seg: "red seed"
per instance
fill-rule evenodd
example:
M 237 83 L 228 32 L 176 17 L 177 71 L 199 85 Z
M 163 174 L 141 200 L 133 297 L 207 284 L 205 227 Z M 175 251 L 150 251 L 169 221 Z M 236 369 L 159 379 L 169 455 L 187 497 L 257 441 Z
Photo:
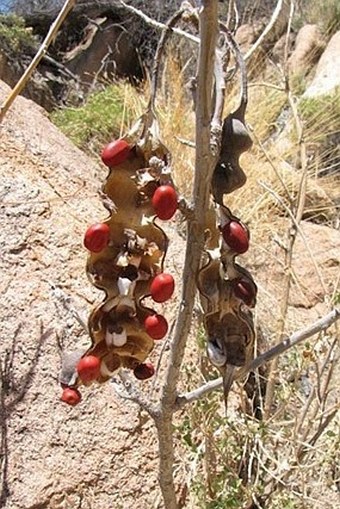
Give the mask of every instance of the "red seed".
M 243 254 L 248 250 L 249 246 L 249 235 L 247 229 L 240 222 L 233 220 L 229 221 L 231 222 L 226 223 L 222 229 L 222 235 L 224 240 L 229 247 L 234 251 L 239 254 Z
M 123 139 L 112 141 L 112 142 L 106 145 L 102 151 L 101 156 L 102 161 L 106 166 L 110 167 L 116 166 L 124 162 L 128 157 L 130 153 L 130 145 Z
M 154 314 L 147 317 L 144 322 L 145 329 L 148 335 L 153 339 L 158 340 L 163 338 L 167 334 L 168 328 L 168 324 L 166 320 L 163 316 L 158 314 Z
M 107 247 L 110 237 L 110 229 L 108 225 L 104 223 L 98 223 L 93 225 L 88 228 L 85 234 L 84 240 L 84 244 L 87 249 L 92 252 L 98 253 Z
M 152 377 L 153 376 L 155 372 L 155 368 L 154 367 L 151 363 L 147 362 L 148 363 L 142 363 L 137 366 L 134 370 L 134 374 L 137 379 L 141 380 L 145 380 Z
M 78 389 L 74 388 L 66 387 L 63 391 L 61 397 L 61 401 L 62 401 L 72 406 L 74 406 L 78 404 L 81 400 L 81 395 Z
M 255 285 L 245 279 L 240 278 L 232 281 L 233 288 L 235 296 L 243 301 L 247 306 L 252 307 L 255 305 L 256 289 Z
M 178 204 L 177 194 L 174 188 L 170 185 L 163 185 L 158 187 L 154 193 L 152 199 L 152 204 L 156 214 L 161 220 L 170 220 L 177 210 Z
M 99 376 L 100 372 L 100 366 L 101 362 L 99 358 L 93 355 L 89 355 L 84 357 L 78 362 L 77 367 L 77 371 L 80 378 L 83 382 L 90 382 L 95 380 Z
M 150 287 L 150 291 L 152 299 L 156 302 L 162 303 L 168 300 L 172 297 L 174 291 L 175 285 L 174 278 L 170 274 L 162 273 L 156 276 L 153 280 Z

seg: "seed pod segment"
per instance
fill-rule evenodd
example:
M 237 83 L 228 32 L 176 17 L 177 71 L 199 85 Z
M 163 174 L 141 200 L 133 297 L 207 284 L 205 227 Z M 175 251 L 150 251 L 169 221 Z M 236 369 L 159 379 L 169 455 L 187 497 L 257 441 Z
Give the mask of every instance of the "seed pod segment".
M 255 305 L 256 290 L 255 285 L 243 278 L 234 279 L 232 283 L 235 296 L 243 301 L 247 306 L 252 307 Z
M 234 220 L 231 220 L 223 226 L 222 231 L 222 235 L 224 240 L 229 247 L 229 248 L 239 254 L 243 254 L 248 250 L 249 246 L 249 235 L 246 227 L 239 222 Z
M 69 405 L 74 406 L 78 404 L 81 400 L 81 395 L 78 389 L 74 388 L 66 387 L 63 391 L 60 399 Z
M 158 314 L 154 314 L 147 317 L 144 322 L 145 329 L 148 335 L 155 340 L 159 340 L 163 338 L 167 333 L 168 329 L 168 325 L 167 321 L 164 316 Z
M 77 371 L 80 378 L 84 383 L 90 382 L 95 380 L 99 376 L 100 372 L 100 365 L 101 363 L 99 358 L 93 355 L 89 355 L 84 357 L 78 362 L 77 367 Z
M 147 362 L 148 363 L 142 363 L 137 366 L 134 370 L 134 374 L 137 379 L 141 380 L 145 380 L 152 377 L 153 376 L 155 372 L 155 368 L 154 367 L 151 363 Z

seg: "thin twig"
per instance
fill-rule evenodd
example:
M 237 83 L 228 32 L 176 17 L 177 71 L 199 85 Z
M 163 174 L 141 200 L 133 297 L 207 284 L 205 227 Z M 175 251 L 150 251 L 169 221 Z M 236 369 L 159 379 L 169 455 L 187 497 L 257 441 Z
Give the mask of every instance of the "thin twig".
M 292 280 L 292 271 L 293 253 L 299 225 L 302 219 L 306 198 L 307 176 L 307 163 L 306 148 L 303 136 L 303 125 L 300 118 L 290 89 L 288 76 L 286 73 L 284 76 L 288 102 L 292 111 L 295 123 L 298 140 L 299 153 L 301 161 L 301 176 L 297 198 L 293 207 L 294 211 L 294 220 L 287 232 L 287 248 L 285 251 L 285 274 L 283 284 L 283 295 L 280 312 L 277 324 L 278 336 L 277 334 L 278 341 L 281 341 L 284 331 Z M 278 366 L 278 358 L 274 358 L 270 366 L 269 371 L 265 397 L 264 419 L 269 418 L 272 405 L 277 374 Z M 294 0 L 291 0 L 288 24 L 286 35 L 286 41 L 289 38 L 294 11 L 295 5 Z M 288 41 L 286 43 L 285 57 L 288 58 Z M 284 69 L 288 68 L 285 62 Z
M 132 381 L 128 374 L 123 370 L 121 370 L 118 375 L 122 383 L 119 383 L 114 377 L 111 382 L 113 387 L 119 396 L 123 399 L 132 401 L 137 404 L 152 417 L 155 418 L 157 412 L 156 408 L 142 392 L 138 388 Z
M 155 107 L 155 103 L 159 74 L 161 60 L 164 54 L 165 47 L 168 39 L 175 26 L 180 20 L 182 16 L 186 9 L 180 9 L 169 19 L 158 43 L 157 48 L 154 59 L 154 63 L 153 67 L 152 76 L 150 106 L 153 110 Z
M 287 206 L 279 195 L 272 189 L 263 182 L 259 180 L 259 185 L 261 186 L 272 195 L 285 210 L 289 216 L 293 224 L 300 236 L 309 254 L 315 269 L 317 275 L 318 275 L 320 283 L 322 286 L 324 293 L 327 294 L 327 289 L 325 284 L 321 273 L 307 239 L 302 229 L 300 224 L 298 224 L 296 219 L 291 209 Z
M 266 159 L 274 171 L 282 186 L 285 192 L 291 206 L 293 203 L 293 199 L 289 190 L 284 180 L 280 174 L 268 151 L 266 149 L 264 145 L 260 139 L 257 135 L 255 131 L 252 127 L 248 125 L 248 127 L 260 148 Z
M 244 377 L 246 373 L 257 369 L 267 362 L 278 356 L 312 336 L 328 328 L 340 318 L 340 308 L 335 308 L 325 316 L 303 329 L 295 333 L 272 348 L 257 357 L 249 364 L 236 373 L 236 379 Z M 178 396 L 176 410 L 180 409 L 187 404 L 197 400 L 212 391 L 221 388 L 223 384 L 222 378 L 221 377 L 207 383 L 195 390 Z
M 266 39 L 274 27 L 285 6 L 286 0 L 278 0 L 277 4 L 270 20 L 268 24 L 264 30 L 258 38 L 253 45 L 244 56 L 244 61 L 248 61 Z
M 151 26 L 158 29 L 162 30 L 166 28 L 166 25 L 151 18 L 144 13 L 140 10 L 130 5 L 126 4 L 123 0 L 119 0 L 119 4 L 123 7 L 129 12 L 134 14 L 141 18 L 145 22 Z M 174 27 L 173 32 L 193 42 L 198 43 L 200 41 L 199 37 L 193 35 L 180 29 Z
M 50 45 L 53 41 L 60 27 L 65 19 L 76 3 L 76 0 L 66 0 L 59 14 L 54 22 L 51 26 L 48 33 L 38 51 L 28 67 L 18 82 L 5 100 L 0 109 L 0 123 L 2 122 L 8 110 L 16 98 L 22 91 L 31 77 L 34 71 Z

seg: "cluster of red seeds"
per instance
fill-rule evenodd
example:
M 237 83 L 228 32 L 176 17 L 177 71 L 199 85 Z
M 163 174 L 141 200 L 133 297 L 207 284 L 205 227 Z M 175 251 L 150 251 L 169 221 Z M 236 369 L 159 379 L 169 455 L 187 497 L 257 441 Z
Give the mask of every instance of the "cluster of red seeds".
M 155 216 L 162 220 L 168 220 L 172 218 L 178 207 L 178 201 L 177 194 L 173 186 L 169 184 L 156 186 L 151 198 L 151 202 Z M 110 226 L 106 223 L 97 223 L 88 228 L 84 237 L 84 245 L 90 253 L 99 253 L 108 247 L 112 240 Z M 119 139 L 108 144 L 103 150 L 101 156 L 103 163 L 112 170 L 130 157 L 133 149 L 125 140 Z M 162 272 L 154 276 L 150 284 L 150 297 L 157 303 L 163 303 L 172 297 L 175 287 L 174 278 L 169 274 Z M 99 356 L 91 354 L 87 354 L 79 360 L 76 366 L 77 375 L 82 383 L 87 384 L 99 378 L 101 367 L 101 360 Z M 169 328 L 166 318 L 154 311 L 145 318 L 144 322 L 141 326 L 152 340 L 159 340 L 165 337 Z M 60 400 L 75 406 L 81 399 L 81 395 L 76 386 L 65 386 Z M 133 371 L 137 379 L 144 380 L 150 378 L 155 372 L 154 366 L 149 362 L 136 365 Z

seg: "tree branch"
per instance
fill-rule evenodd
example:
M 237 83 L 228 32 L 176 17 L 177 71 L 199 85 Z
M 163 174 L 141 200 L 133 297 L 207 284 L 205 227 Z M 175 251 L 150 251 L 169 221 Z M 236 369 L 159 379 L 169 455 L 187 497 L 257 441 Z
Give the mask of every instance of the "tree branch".
M 171 345 L 169 360 L 159 406 L 159 415 L 155 420 L 158 435 L 159 447 L 159 480 L 166 509 L 177 509 L 178 505 L 176 499 L 173 475 L 174 457 L 173 432 L 172 418 L 176 407 L 177 387 L 184 352 L 191 324 L 196 291 L 196 277 L 200 264 L 201 256 L 204 246 L 204 233 L 207 209 L 209 202 L 210 181 L 216 162 L 216 158 L 211 141 L 212 98 L 213 82 L 213 74 L 218 26 L 217 20 L 218 0 L 203 0 L 200 10 L 200 44 L 198 64 L 196 114 L 196 151 L 192 217 L 188 223 L 188 230 L 183 278 L 184 282 L 174 335 Z
M 211 125 L 213 74 L 217 26 L 217 1 L 213 0 L 203 2 L 203 6 L 200 16 L 200 34 L 202 42 L 200 46 L 197 86 L 196 131 L 196 152 L 194 190 L 193 194 L 195 201 L 192 213 L 192 218 L 188 225 L 188 231 L 183 279 L 185 283 L 182 290 L 182 296 L 173 339 L 171 346 L 170 361 L 162 396 L 162 408 L 171 408 L 176 398 L 176 386 L 179 376 L 179 372 L 187 337 L 190 329 L 192 313 L 196 291 L 196 276 L 199 266 L 204 243 L 205 217 L 209 202 L 209 196 L 210 182 L 216 158 L 211 154 Z
M 149 25 L 155 28 L 163 30 L 168 26 L 151 18 L 144 13 L 140 10 L 130 5 L 126 4 L 123 0 L 119 0 L 119 4 L 127 11 L 138 16 L 145 22 Z M 200 38 L 182 30 L 177 28 L 172 28 L 173 32 L 191 41 L 199 44 Z
M 51 26 L 48 33 L 45 38 L 37 53 L 24 73 L 18 82 L 8 96 L 3 104 L 0 108 L 0 124 L 3 120 L 5 115 L 17 96 L 20 94 L 26 85 L 40 61 L 45 54 L 48 48 L 54 39 L 60 27 L 65 19 L 76 3 L 76 0 L 66 0 L 59 14 L 54 22 Z
M 236 373 L 235 379 L 242 378 L 247 373 L 255 370 L 267 362 L 280 355 L 286 351 L 319 332 L 326 330 L 328 328 L 340 318 L 340 308 L 335 308 L 325 316 L 303 329 L 293 334 L 264 353 L 260 355 L 250 363 Z M 187 404 L 197 400 L 203 396 L 214 390 L 221 388 L 223 384 L 222 377 L 205 384 L 197 389 L 177 397 L 176 410 L 179 410 Z

